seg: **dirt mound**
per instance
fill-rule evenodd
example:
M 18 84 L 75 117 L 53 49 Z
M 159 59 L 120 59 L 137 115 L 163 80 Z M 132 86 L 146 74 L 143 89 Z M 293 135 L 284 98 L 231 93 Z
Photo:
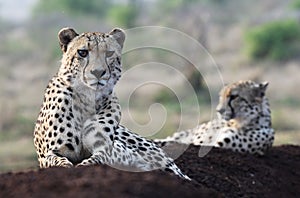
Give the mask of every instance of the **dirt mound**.
M 194 158 L 199 151 L 199 148 L 195 147 L 190 147 L 187 154 L 180 157 L 177 162 L 181 167 L 185 167 L 185 172 L 192 178 L 205 187 L 213 189 L 226 197 L 299 197 L 300 189 L 300 146 L 280 146 L 278 147 L 274 147 L 264 156 L 242 155 L 244 154 L 234 153 L 228 150 L 214 149 L 202 158 Z
M 89 167 L 65 169 L 63 168 L 56 168 L 20 173 L 6 173 L 0 175 L 0 197 L 91 197 L 208 197 L 295 197 L 299 195 L 300 191 L 300 146 L 286 146 L 274 147 L 264 156 L 243 155 L 226 150 L 214 149 L 208 153 L 205 157 L 198 157 L 199 147 L 190 146 L 188 150 L 179 158 L 176 161 L 183 171 L 190 176 L 194 180 L 190 182 L 183 181 L 174 176 L 169 175 L 161 171 L 154 171 L 150 172 L 136 173 L 121 171 L 105 166 Z

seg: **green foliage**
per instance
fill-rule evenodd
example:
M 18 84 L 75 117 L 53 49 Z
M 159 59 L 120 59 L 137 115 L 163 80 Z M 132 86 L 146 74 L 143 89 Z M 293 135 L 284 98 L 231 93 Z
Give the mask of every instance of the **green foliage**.
M 46 0 L 40 0 L 35 7 L 33 11 L 35 15 L 38 15 L 42 13 L 59 12 L 65 13 L 71 15 L 90 15 L 94 16 L 99 17 L 105 16 L 107 14 L 107 10 L 111 7 L 112 3 L 111 2 L 113 1 L 105 0 L 88 0 L 90 1 L 82 0 L 50 0 L 52 1 Z
M 157 1 L 157 9 L 165 13 L 166 12 L 171 12 L 175 9 L 177 9 L 181 7 L 186 7 L 196 2 L 199 2 L 199 0 L 160 0 L 162 1 Z
M 300 108 L 300 102 L 298 98 L 294 97 L 291 97 L 287 96 L 282 99 L 277 102 L 286 107 L 296 108 Z
M 176 96 L 172 91 L 165 89 L 164 89 L 157 93 L 154 99 L 155 102 L 163 104 L 166 108 L 168 110 L 170 110 L 174 112 L 180 112 L 180 102 L 179 102 L 177 97 Z
M 8 39 L 3 39 L 1 45 L 0 52 L 3 54 L 9 54 L 11 53 L 18 54 L 18 55 L 26 53 L 27 52 L 25 51 L 30 49 L 30 43 L 27 41 L 21 41 L 23 40 L 16 38 L 6 38 Z
M 109 10 L 108 17 L 108 18 L 112 20 L 116 25 L 129 28 L 134 27 L 136 18 L 137 18 L 138 14 L 138 10 L 135 4 L 130 4 L 128 5 L 117 5 L 113 7 Z
M 83 16 L 87 16 L 104 19 L 108 19 L 117 25 L 126 28 L 134 27 L 136 19 L 138 15 L 138 2 L 134 0 L 131 0 L 126 3 L 118 3 L 118 4 L 113 1 L 105 0 L 88 0 L 90 1 L 82 0 L 50 0 L 52 1 L 44 0 L 40 0 L 38 4 L 34 7 L 33 13 L 36 17 L 42 14 L 48 14 L 54 12 L 59 13 L 63 13 L 72 16 L 82 17 Z
M 223 4 L 228 3 L 228 0 L 201 0 L 205 3 L 215 5 L 225 5 Z
M 245 36 L 246 47 L 246 51 L 252 59 L 256 59 L 267 58 L 273 60 L 284 60 L 292 57 L 298 51 L 297 47 L 300 41 L 300 26 L 297 21 L 293 20 L 287 20 L 283 21 L 277 21 L 269 23 L 253 29 L 247 32 Z
M 34 128 L 34 120 L 24 117 L 20 115 L 15 115 L 11 120 L 7 120 L 3 125 L 0 132 L 0 142 L 19 138 L 27 136 L 31 136 Z
M 293 0 L 290 5 L 291 8 L 298 10 L 300 9 L 300 0 Z

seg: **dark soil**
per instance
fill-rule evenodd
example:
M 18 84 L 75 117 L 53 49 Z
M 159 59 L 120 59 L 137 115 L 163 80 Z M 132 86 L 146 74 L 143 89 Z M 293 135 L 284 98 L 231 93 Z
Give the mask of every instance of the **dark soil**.
M 166 197 L 300 197 L 300 146 L 290 146 L 284 146 L 274 147 L 264 156 L 243 155 L 226 150 L 214 149 L 208 153 L 205 157 L 198 157 L 199 147 L 191 146 L 176 162 L 181 169 L 193 179 L 192 183 L 185 181 L 161 171 L 157 171 L 138 173 L 128 172 L 117 170 L 107 166 L 102 166 L 75 168 L 68 169 L 60 168 L 54 168 L 35 171 L 16 173 L 6 173 L 0 175 L 0 197 L 83 197 L 147 197 L 151 198 Z

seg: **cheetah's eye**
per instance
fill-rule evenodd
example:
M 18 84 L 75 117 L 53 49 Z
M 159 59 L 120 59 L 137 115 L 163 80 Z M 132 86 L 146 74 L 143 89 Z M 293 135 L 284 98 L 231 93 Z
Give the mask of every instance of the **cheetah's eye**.
M 106 56 L 107 58 L 111 57 L 114 53 L 114 51 L 106 51 Z
M 87 57 L 89 52 L 87 51 L 89 50 L 84 49 L 80 49 L 78 50 L 77 51 L 77 52 L 79 55 L 80 56 L 83 58 Z
M 230 95 L 230 100 L 233 100 L 237 98 L 239 96 L 237 95 Z

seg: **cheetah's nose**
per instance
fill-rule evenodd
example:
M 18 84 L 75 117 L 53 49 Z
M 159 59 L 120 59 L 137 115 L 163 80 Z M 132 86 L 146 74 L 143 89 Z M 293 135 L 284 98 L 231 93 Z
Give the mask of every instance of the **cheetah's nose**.
M 92 70 L 91 73 L 92 74 L 98 79 L 101 79 L 106 73 L 106 71 L 104 70 Z
M 222 114 L 226 111 L 225 110 L 224 108 L 218 108 L 217 111 L 218 112 L 221 114 Z

